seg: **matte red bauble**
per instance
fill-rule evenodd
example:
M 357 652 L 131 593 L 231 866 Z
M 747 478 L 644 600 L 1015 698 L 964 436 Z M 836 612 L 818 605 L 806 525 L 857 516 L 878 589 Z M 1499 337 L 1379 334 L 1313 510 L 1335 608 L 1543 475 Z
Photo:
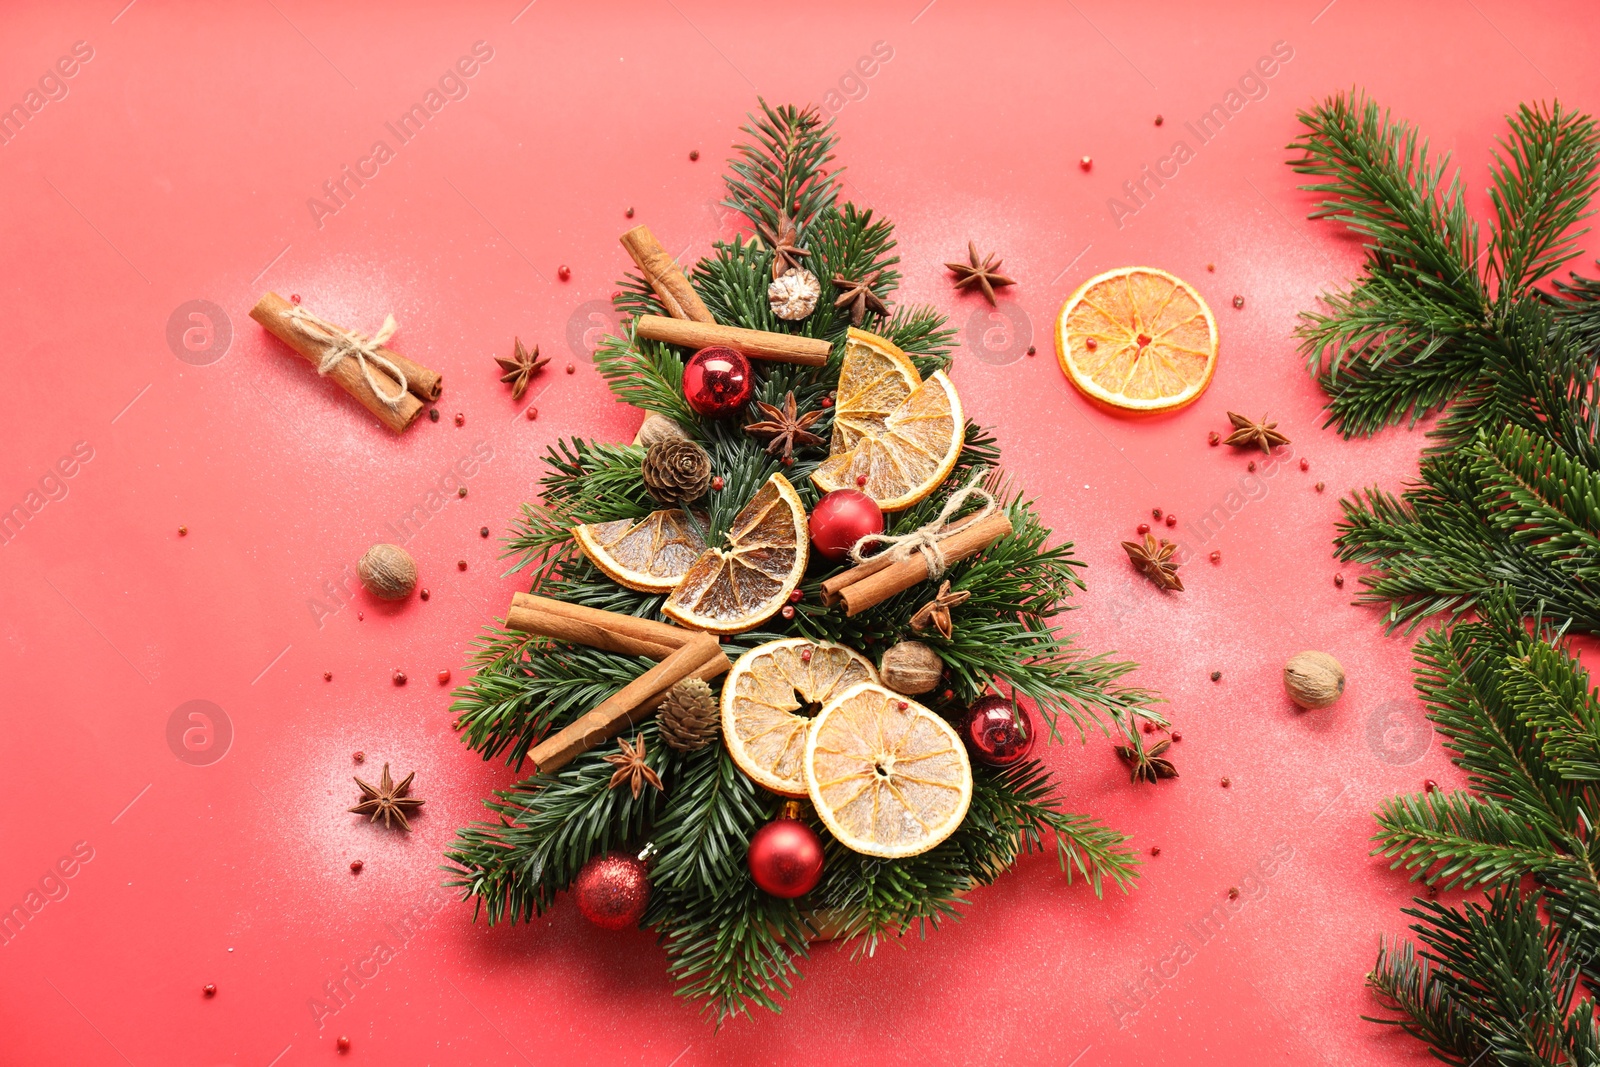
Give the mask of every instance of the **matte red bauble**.
M 810 537 L 816 550 L 826 558 L 837 561 L 845 559 L 856 542 L 867 535 L 882 533 L 885 527 L 884 515 L 877 503 L 867 494 L 856 490 L 840 489 L 824 495 L 809 516 Z
M 636 926 L 644 912 L 650 896 L 650 885 L 645 864 L 635 857 L 622 852 L 612 852 L 591 858 L 580 871 L 573 885 L 572 891 L 581 914 L 589 921 L 606 929 L 621 930 Z
M 720 346 L 701 349 L 690 358 L 685 367 L 683 379 L 683 392 L 690 407 L 702 416 L 718 418 L 741 411 L 751 399 L 753 386 L 750 364 L 746 356 L 735 349 Z
M 1026 709 L 1019 705 L 1014 707 L 1010 698 L 989 694 L 972 705 L 962 726 L 962 735 L 973 755 L 982 763 L 996 767 L 1005 767 L 1017 763 L 1029 754 L 1034 740 L 1033 725 Z
M 797 819 L 779 818 L 760 828 L 751 839 L 748 856 L 749 869 L 756 884 L 767 893 L 784 898 L 795 898 L 803 895 L 815 887 L 821 877 L 824 859 L 822 842 L 816 832 Z

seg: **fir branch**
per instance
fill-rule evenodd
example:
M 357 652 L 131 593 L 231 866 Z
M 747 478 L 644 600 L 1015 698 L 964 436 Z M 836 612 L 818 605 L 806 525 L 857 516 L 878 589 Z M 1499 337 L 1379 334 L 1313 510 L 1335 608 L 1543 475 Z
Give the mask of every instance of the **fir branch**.
M 608 335 L 602 339 L 595 353 L 595 366 L 619 400 L 644 410 L 660 414 L 687 426 L 697 425 L 699 418 L 683 397 L 682 386 L 684 362 L 671 346 L 664 343 L 633 337 L 629 339 Z
M 728 195 L 722 203 L 775 231 L 780 210 L 797 220 L 802 229 L 833 204 L 837 194 L 837 174 L 843 169 L 828 172 L 837 140 L 832 133 L 832 121 L 823 122 L 815 108 L 800 109 L 788 104 L 775 108 L 758 99 L 761 113 L 750 115 L 741 130 L 751 141 L 734 146 L 736 154 L 729 162 L 729 174 L 725 179 Z
M 1600 133 L 1591 117 L 1562 108 L 1558 101 L 1551 106 L 1523 104 L 1508 121 L 1510 135 L 1504 138 L 1490 168 L 1492 179 L 1490 194 L 1496 213 L 1497 229 L 1491 245 L 1490 262 L 1499 278 L 1501 297 L 1516 295 L 1559 269 L 1578 254 L 1578 242 L 1588 229 L 1573 229 L 1590 214 L 1589 205 L 1596 187 L 1595 160 L 1600 150 Z
M 1380 943 L 1377 960 L 1366 981 L 1384 1007 L 1397 1014 L 1398 1018 L 1363 1016 L 1368 1021 L 1397 1026 L 1430 1046 L 1440 1060 L 1455 1067 L 1473 1067 L 1480 1062 L 1486 1048 L 1483 1030 L 1472 1017 L 1466 1003 L 1455 995 L 1451 983 L 1442 979 L 1435 964 L 1417 953 L 1412 942 L 1403 942 L 1397 947 L 1386 940 Z

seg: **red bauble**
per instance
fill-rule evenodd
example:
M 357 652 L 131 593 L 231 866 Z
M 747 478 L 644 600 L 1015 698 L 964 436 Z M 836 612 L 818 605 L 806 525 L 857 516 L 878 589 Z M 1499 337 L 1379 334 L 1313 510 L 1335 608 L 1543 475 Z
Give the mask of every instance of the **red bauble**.
M 748 855 L 748 864 L 753 879 L 760 888 L 771 895 L 786 898 L 802 896 L 816 886 L 822 874 L 824 860 L 822 843 L 816 832 L 797 819 L 779 818 L 760 828 L 751 839 Z
M 751 399 L 753 386 L 750 364 L 745 355 L 735 349 L 717 346 L 700 349 L 686 363 L 683 379 L 683 392 L 690 407 L 702 416 L 718 418 L 741 411 Z
M 1014 707 L 1010 698 L 989 694 L 972 705 L 962 725 L 961 733 L 973 755 L 982 763 L 996 767 L 1006 767 L 1021 761 L 1029 754 L 1034 740 L 1033 724 L 1025 708 L 1019 705 Z
M 592 923 L 610 930 L 620 930 L 636 926 L 644 912 L 650 896 L 650 885 L 645 864 L 635 857 L 621 852 L 613 852 L 591 858 L 579 872 L 572 890 L 581 914 Z
M 812 542 L 818 552 L 828 559 L 837 561 L 845 559 L 856 542 L 867 535 L 882 533 L 885 527 L 884 515 L 877 503 L 867 494 L 856 490 L 840 489 L 824 495 L 809 516 L 809 529 Z

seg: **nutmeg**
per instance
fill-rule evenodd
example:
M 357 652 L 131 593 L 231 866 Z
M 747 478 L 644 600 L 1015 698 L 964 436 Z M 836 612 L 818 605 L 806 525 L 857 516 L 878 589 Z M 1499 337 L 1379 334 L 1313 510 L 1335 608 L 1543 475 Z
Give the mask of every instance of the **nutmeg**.
M 805 268 L 790 268 L 769 284 L 768 291 L 769 305 L 774 315 L 787 321 L 799 321 L 807 317 L 815 310 L 821 290 L 817 276 Z
M 1318 651 L 1304 651 L 1294 656 L 1286 663 L 1283 673 L 1285 689 L 1292 700 L 1303 709 L 1321 709 L 1335 703 L 1343 693 L 1346 683 L 1345 674 L 1339 662 L 1331 655 Z
M 904 695 L 917 695 L 931 691 L 938 685 L 945 664 L 932 647 L 920 641 L 906 640 L 894 645 L 885 652 L 880 662 L 880 676 L 886 686 Z
M 369 548 L 358 563 L 358 574 L 363 587 L 373 595 L 384 600 L 400 600 L 409 596 L 417 581 L 417 570 L 413 558 L 402 548 L 392 544 L 380 543 Z
M 689 439 L 688 435 L 676 421 L 652 411 L 646 415 L 634 441 L 647 448 L 656 444 L 671 441 L 685 441 Z

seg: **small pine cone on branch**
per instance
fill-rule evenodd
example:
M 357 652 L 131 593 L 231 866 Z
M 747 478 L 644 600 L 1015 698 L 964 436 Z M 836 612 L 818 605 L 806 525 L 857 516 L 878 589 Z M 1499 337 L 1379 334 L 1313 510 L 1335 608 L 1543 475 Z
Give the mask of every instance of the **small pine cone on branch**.
M 661 737 L 668 746 L 683 752 L 695 751 L 708 745 L 717 738 L 720 730 L 720 711 L 718 702 L 709 685 L 701 679 L 689 678 L 676 684 L 668 693 L 659 709 L 658 724 Z
M 664 503 L 687 503 L 699 499 L 708 491 L 711 480 L 711 462 L 708 453 L 696 443 L 684 440 L 654 442 L 649 448 L 642 464 L 642 476 L 647 490 L 652 497 Z

